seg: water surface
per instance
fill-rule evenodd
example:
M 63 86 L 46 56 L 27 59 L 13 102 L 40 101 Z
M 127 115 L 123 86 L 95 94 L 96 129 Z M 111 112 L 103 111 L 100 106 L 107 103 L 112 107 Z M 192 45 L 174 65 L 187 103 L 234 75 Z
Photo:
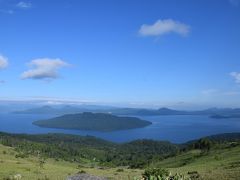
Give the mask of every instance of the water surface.
M 139 118 L 153 122 L 152 125 L 143 128 L 110 132 L 83 131 L 81 130 L 68 130 L 49 128 L 44 128 L 33 125 L 32 124 L 33 121 L 51 118 L 55 115 L 24 114 L 0 114 L 0 131 L 14 133 L 27 133 L 31 134 L 48 133 L 64 133 L 82 135 L 90 135 L 105 139 L 110 141 L 119 142 L 125 142 L 137 139 L 144 139 L 167 140 L 176 143 L 180 143 L 205 136 L 210 135 L 221 133 L 232 132 L 240 132 L 240 119 L 214 119 L 207 116 L 187 115 L 161 116 L 138 116 Z

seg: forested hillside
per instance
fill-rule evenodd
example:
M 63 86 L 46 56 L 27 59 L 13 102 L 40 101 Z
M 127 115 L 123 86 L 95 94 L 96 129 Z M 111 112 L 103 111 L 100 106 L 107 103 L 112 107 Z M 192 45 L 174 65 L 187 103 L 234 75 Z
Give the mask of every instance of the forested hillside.
M 170 176 L 169 172 L 178 173 L 176 177 L 182 177 L 194 179 L 211 179 L 218 180 L 220 176 L 223 180 L 233 180 L 240 176 L 240 156 L 240 133 L 233 133 L 223 134 L 206 137 L 183 144 L 176 145 L 169 142 L 146 140 L 138 140 L 127 143 L 117 144 L 89 136 L 81 136 L 61 134 L 48 134 L 36 135 L 16 134 L 0 133 L 0 142 L 2 149 L 0 160 L 0 167 L 5 170 L 0 171 L 0 178 L 19 172 L 30 177 L 43 177 L 43 175 L 52 179 L 63 179 L 70 175 L 78 172 L 82 173 L 86 172 L 92 174 L 109 177 L 113 179 L 125 178 L 132 177 L 129 179 L 140 179 L 142 175 L 150 178 L 160 174 L 167 177 Z M 56 169 L 63 170 L 57 173 Z M 21 169 L 25 166 L 27 170 Z M 54 178 L 54 172 L 57 178 Z M 34 166 L 30 166 L 31 162 Z M 11 150 L 4 150 L 10 148 Z

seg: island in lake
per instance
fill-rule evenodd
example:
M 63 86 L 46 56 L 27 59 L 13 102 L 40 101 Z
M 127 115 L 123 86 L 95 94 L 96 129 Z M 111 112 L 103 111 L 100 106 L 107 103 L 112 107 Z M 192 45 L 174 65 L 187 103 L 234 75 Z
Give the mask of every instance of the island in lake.
M 33 122 L 33 124 L 41 127 L 54 128 L 67 129 L 84 130 L 103 131 L 101 132 L 111 131 L 122 130 L 138 128 L 142 128 L 152 124 L 151 122 L 134 117 L 121 117 L 109 114 L 103 113 L 97 113 L 85 112 L 83 113 L 73 114 L 69 114 L 61 116 L 46 120 L 40 120 Z
M 211 118 L 220 119 L 231 119 L 235 118 L 239 119 L 240 118 L 240 114 L 234 114 L 230 115 L 214 115 L 210 116 Z

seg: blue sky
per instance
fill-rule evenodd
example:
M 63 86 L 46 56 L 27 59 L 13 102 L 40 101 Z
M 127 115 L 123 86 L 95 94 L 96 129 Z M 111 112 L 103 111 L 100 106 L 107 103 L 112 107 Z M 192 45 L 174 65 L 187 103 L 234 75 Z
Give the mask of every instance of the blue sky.
M 83 0 L 79 1 L 73 0 L 33 0 L 29 1 L 5 0 L 0 0 L 0 99 L 10 100 L 15 99 L 21 100 L 30 99 L 58 99 L 82 101 L 86 102 L 118 105 L 155 107 L 164 106 L 180 108 L 201 107 L 240 107 L 240 0 L 234 0 L 134 0 Z

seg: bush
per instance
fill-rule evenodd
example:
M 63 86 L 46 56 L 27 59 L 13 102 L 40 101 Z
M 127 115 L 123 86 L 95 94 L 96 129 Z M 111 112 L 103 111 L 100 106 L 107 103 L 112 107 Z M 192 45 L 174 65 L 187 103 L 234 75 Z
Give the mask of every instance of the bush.
M 124 169 L 117 169 L 116 172 L 124 172 Z
M 85 174 L 87 172 L 83 170 L 80 170 L 80 172 L 79 170 L 77 174 Z
M 188 172 L 189 175 L 191 180 L 198 179 L 200 178 L 200 176 L 198 172 L 196 171 L 192 171 Z
M 171 174 L 168 170 L 160 168 L 152 168 L 150 169 L 146 169 L 144 173 L 142 175 L 142 179 L 145 180 L 190 180 L 190 178 L 188 178 L 183 175 L 179 174 L 171 175 Z
M 29 156 L 27 154 L 23 153 L 18 153 L 20 154 L 16 154 L 15 157 L 16 158 L 27 158 Z
M 148 168 L 150 169 L 146 169 L 144 173 L 142 174 L 143 178 L 147 180 L 154 179 L 161 180 L 165 178 L 166 179 L 170 174 L 168 170 L 160 168 Z

